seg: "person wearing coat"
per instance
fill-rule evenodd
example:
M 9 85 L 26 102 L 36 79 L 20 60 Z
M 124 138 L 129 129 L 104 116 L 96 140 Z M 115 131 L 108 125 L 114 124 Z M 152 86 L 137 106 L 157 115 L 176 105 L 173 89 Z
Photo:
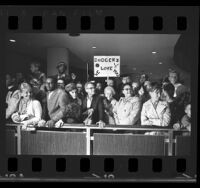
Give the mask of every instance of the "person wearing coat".
M 115 106 L 113 110 L 116 125 L 136 125 L 138 122 L 140 118 L 141 106 L 141 99 L 137 96 L 133 96 L 133 92 L 132 87 L 131 85 L 127 83 L 128 84 L 124 84 L 122 88 L 122 92 L 124 95 L 124 97 L 121 97 L 119 101 Z
M 153 126 L 151 125 L 158 126 L 169 126 L 171 118 L 171 115 L 169 107 L 167 103 L 168 102 L 162 101 L 160 100 L 161 92 L 161 87 L 155 82 L 151 84 L 151 88 L 149 91 L 150 96 L 151 98 L 146 102 L 143 105 L 141 113 L 141 125 L 146 125 Z
M 103 104 L 102 97 L 95 94 L 95 87 L 93 83 L 92 82 L 88 82 L 85 84 L 85 88 L 87 95 L 84 99 L 83 101 L 82 108 L 82 116 L 85 123 L 86 124 L 94 124 L 98 123 L 100 125 L 98 126 L 102 128 L 105 126 L 104 119 L 104 108 Z
M 48 91 L 47 96 L 47 106 L 49 118 L 50 120 L 47 121 L 46 124 L 47 127 L 55 127 L 55 123 L 62 119 L 66 116 L 66 107 L 69 102 L 68 96 L 67 95 L 65 91 L 61 89 L 56 89 L 56 80 L 52 77 L 48 77 L 46 81 L 46 87 Z
M 18 108 L 17 112 L 13 113 L 11 117 L 14 123 L 21 123 L 23 124 L 22 129 L 28 128 L 26 127 L 28 126 L 34 126 L 38 124 L 38 123 L 41 119 L 42 113 L 42 109 L 41 105 L 39 101 L 32 98 L 32 90 L 31 86 L 27 83 L 22 83 L 20 86 L 21 99 L 20 99 Z
M 105 120 L 107 124 L 111 125 L 115 125 L 115 121 L 114 116 L 113 109 L 117 102 L 117 100 L 112 97 L 115 95 L 115 91 L 113 87 L 109 86 L 108 86 L 104 89 L 104 93 L 105 97 L 103 99 L 104 106 L 105 112 Z

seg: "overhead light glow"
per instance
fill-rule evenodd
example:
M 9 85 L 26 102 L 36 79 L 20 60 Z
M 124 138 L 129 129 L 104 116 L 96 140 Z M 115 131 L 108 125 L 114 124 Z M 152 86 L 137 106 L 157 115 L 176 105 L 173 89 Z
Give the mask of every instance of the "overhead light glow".
M 159 62 L 160 66 L 162 63 L 163 62 Z
M 156 54 L 157 52 L 156 51 L 152 51 L 152 54 Z
M 91 47 L 94 49 L 96 49 L 96 46 Z
M 17 41 L 13 39 L 10 39 L 9 41 L 14 43 L 15 42 Z

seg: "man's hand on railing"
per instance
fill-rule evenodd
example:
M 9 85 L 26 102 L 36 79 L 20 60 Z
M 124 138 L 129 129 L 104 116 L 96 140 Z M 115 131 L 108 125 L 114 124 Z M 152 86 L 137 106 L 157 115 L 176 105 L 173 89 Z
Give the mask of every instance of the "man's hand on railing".
M 96 123 L 99 127 L 100 128 L 104 128 L 105 127 L 105 123 L 101 120 L 100 121 Z
M 53 128 L 54 127 L 56 122 L 54 120 L 50 120 L 46 122 L 46 126 L 50 128 Z
M 176 130 L 180 130 L 181 128 L 181 127 L 180 123 L 175 123 L 173 126 L 174 129 Z
M 55 123 L 55 127 L 58 128 L 62 127 L 64 124 L 65 123 L 61 120 L 63 119 L 60 120 Z
M 45 127 L 46 125 L 46 121 L 42 119 L 42 120 L 39 121 L 37 126 L 40 127 Z

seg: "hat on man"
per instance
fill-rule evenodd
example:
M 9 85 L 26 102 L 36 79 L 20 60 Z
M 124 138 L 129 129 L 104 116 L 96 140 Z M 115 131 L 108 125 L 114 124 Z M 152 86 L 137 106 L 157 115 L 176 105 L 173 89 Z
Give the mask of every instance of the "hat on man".
M 65 62 L 61 61 L 57 64 L 56 68 L 57 66 L 57 68 L 63 65 L 64 65 L 66 69 L 67 67 L 67 66 Z
M 66 85 L 65 88 L 66 91 L 69 92 L 73 90 L 77 89 L 75 83 L 70 83 Z

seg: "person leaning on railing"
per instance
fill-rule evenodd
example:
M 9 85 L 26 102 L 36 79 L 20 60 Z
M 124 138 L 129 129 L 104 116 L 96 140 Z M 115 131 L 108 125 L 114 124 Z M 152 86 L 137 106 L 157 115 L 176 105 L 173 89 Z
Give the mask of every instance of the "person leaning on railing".
M 20 100 L 17 112 L 13 113 L 11 117 L 14 122 L 23 124 L 22 129 L 28 128 L 26 127 L 29 126 L 36 126 L 41 119 L 42 113 L 42 108 L 40 102 L 37 100 L 33 99 L 32 94 L 32 90 L 31 86 L 27 83 L 22 83 L 20 86 L 21 99 Z
M 127 83 L 125 84 L 124 84 L 122 88 L 122 92 L 124 95 L 124 96 L 123 98 L 122 96 L 113 109 L 113 111 L 115 119 L 115 123 L 118 125 L 133 125 L 137 124 L 140 118 L 141 106 L 141 99 L 136 95 L 133 96 L 133 92 L 131 84 Z
M 85 90 L 87 94 L 88 95 L 84 98 L 82 106 L 82 119 L 84 120 L 83 123 L 87 125 L 96 124 L 98 124 L 100 128 L 103 128 L 105 126 L 104 117 L 104 108 L 103 104 L 102 97 L 97 95 L 95 92 L 95 85 L 91 82 L 87 82 L 85 85 Z
M 147 125 L 152 126 L 150 125 L 159 126 L 163 126 L 165 127 L 169 125 L 171 119 L 171 115 L 170 110 L 168 106 L 167 102 L 163 101 L 160 100 L 161 92 L 161 88 L 158 83 L 154 82 L 152 84 L 151 82 L 151 87 L 149 91 L 150 99 L 146 102 L 143 105 L 141 113 L 141 125 Z

